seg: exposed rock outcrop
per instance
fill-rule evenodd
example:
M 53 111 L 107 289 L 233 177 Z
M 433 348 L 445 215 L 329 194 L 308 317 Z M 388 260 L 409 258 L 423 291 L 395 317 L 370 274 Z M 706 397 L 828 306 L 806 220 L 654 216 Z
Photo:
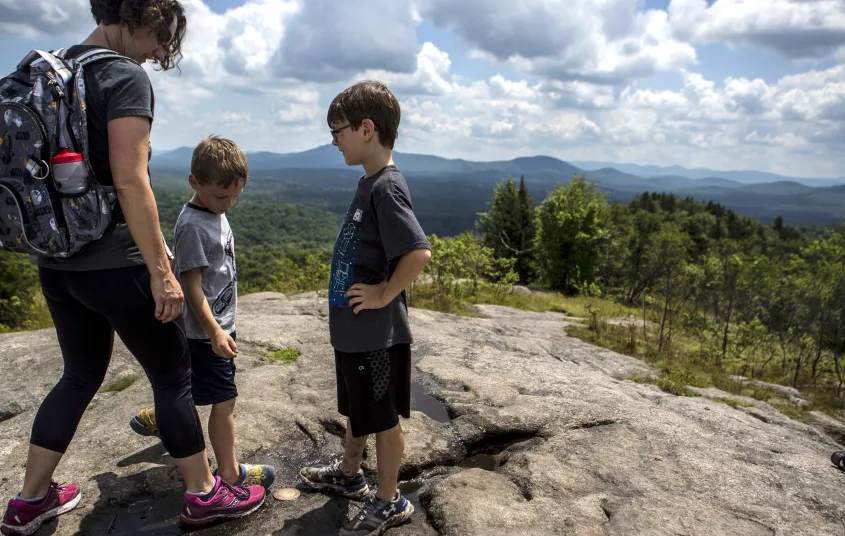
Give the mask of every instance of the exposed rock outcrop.
M 588 345 L 565 334 L 563 314 L 522 312 L 502 307 L 479 306 L 483 318 L 464 318 L 420 310 L 410 312 L 415 336 L 415 409 L 412 419 L 404 422 L 408 452 L 401 469 L 404 489 L 419 507 L 411 523 L 390 532 L 395 535 L 549 535 L 833 535 L 845 533 L 845 474 L 832 467 L 828 456 L 839 446 L 819 429 L 788 419 L 767 405 L 732 406 L 701 397 L 678 397 L 625 378 L 653 376 L 653 371 L 637 360 Z M 340 453 L 344 423 L 336 412 L 333 355 L 328 342 L 326 301 L 315 294 L 292 296 L 265 293 L 241 297 L 238 324 L 238 450 L 242 459 L 274 462 L 279 474 L 275 487 L 294 486 L 299 465 Z M 80 483 L 85 497 L 81 507 L 44 527 L 38 535 L 180 534 L 177 522 L 182 485 L 174 466 L 157 440 L 134 435 L 127 425 L 132 414 L 152 402 L 151 390 L 139 367 L 118 342 L 107 382 L 136 373 L 140 379 L 124 390 L 96 395 L 56 476 Z M 7 498 L 20 489 L 33 410 L 62 373 L 60 353 L 52 330 L 0 336 L 0 494 Z M 202 534 L 263 535 L 334 534 L 358 504 L 318 494 L 304 493 L 292 502 L 270 499 L 255 516 L 198 532 Z M 263 355 L 272 348 L 298 348 L 301 356 L 292 364 L 273 363 Z M 365 467 L 375 469 L 374 442 Z

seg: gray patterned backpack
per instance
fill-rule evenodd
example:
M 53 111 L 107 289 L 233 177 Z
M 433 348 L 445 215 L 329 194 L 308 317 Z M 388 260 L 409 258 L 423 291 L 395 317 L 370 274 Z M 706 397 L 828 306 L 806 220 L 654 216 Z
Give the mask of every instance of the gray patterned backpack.
M 19 64 L 15 72 L 0 80 L 0 249 L 43 257 L 65 258 L 74 255 L 85 245 L 100 238 L 111 222 L 116 196 L 113 188 L 98 184 L 89 163 L 84 78 L 82 70 L 85 65 L 105 58 L 124 58 L 115 52 L 104 49 L 91 50 L 73 59 L 65 59 L 65 49 L 52 53 L 33 49 Z M 68 194 L 56 180 L 51 164 L 57 155 L 68 151 L 82 155 L 78 169 L 86 171 L 77 187 Z

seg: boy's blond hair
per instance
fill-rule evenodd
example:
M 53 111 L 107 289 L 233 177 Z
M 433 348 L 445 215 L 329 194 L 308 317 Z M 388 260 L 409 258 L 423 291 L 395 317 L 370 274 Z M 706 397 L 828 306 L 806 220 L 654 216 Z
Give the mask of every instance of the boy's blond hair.
M 226 188 L 239 181 L 248 181 L 248 164 L 244 154 L 233 141 L 215 135 L 211 135 L 200 142 L 193 152 L 191 164 L 191 173 L 199 183 L 205 185 L 213 183 Z

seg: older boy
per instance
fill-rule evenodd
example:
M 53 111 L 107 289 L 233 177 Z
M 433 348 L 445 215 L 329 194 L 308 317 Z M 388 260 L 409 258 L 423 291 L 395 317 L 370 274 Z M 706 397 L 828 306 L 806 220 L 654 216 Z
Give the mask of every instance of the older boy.
M 360 467 L 368 435 L 375 434 L 378 463 L 378 491 L 369 497 L 361 510 L 339 533 L 343 536 L 374 536 L 409 519 L 415 508 L 397 490 L 398 473 L 404 449 L 404 436 L 398 417 L 410 418 L 411 336 L 404 290 L 429 262 L 431 247 L 414 214 L 406 181 L 391 159 L 400 120 L 400 106 L 395 96 L 382 83 L 366 81 L 357 84 L 340 93 L 331 104 L 327 117 L 333 140 L 349 166 L 363 166 L 364 172 L 334 248 L 329 293 L 329 318 L 331 342 L 335 350 L 338 411 L 347 418 L 345 449 L 342 461 L 302 468 L 301 479 L 313 488 L 337 492 L 348 497 L 362 499 L 368 495 L 369 489 Z

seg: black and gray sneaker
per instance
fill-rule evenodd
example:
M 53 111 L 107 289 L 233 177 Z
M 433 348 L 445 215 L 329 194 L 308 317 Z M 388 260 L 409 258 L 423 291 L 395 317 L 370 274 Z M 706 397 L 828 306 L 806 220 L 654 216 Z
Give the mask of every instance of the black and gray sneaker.
M 845 451 L 835 451 L 831 456 L 831 460 L 834 465 L 841 470 L 845 471 Z
M 397 492 L 397 498 L 392 501 L 386 501 L 378 499 L 374 495 L 370 497 L 355 517 L 350 520 L 339 532 L 339 536 L 378 536 L 384 533 L 388 528 L 403 524 L 409 520 L 414 512 L 414 506 L 402 496 L 401 492 Z
M 305 467 L 300 470 L 300 478 L 307 485 L 315 490 L 328 491 L 337 493 L 348 498 L 359 500 L 363 499 L 369 494 L 369 488 L 361 469 L 353 477 L 347 477 L 340 469 L 340 460 L 332 464 L 320 464 Z

